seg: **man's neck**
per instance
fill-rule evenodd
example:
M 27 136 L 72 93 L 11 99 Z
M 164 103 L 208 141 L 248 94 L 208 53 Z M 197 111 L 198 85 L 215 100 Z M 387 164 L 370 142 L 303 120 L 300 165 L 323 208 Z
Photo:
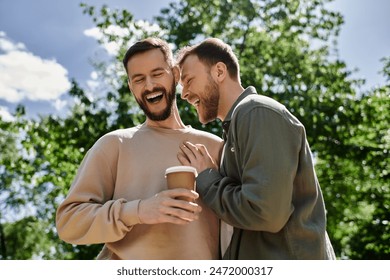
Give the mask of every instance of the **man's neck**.
M 146 121 L 146 125 L 152 127 L 156 127 L 170 129 L 180 129 L 185 128 L 185 124 L 183 123 L 179 114 L 178 109 L 176 104 L 175 103 L 172 107 L 172 112 L 170 116 L 165 120 L 161 121 L 154 121 L 147 118 Z
M 238 98 L 244 91 L 245 90 L 241 85 L 240 83 L 231 81 L 233 82 L 229 83 L 225 84 L 220 86 L 220 95 L 218 113 L 218 117 L 222 122 L 226 117 L 227 115 L 234 103 Z

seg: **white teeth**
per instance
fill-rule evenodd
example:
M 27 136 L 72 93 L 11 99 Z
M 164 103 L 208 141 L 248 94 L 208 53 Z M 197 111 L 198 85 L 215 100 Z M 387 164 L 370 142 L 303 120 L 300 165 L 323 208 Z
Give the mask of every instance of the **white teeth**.
M 198 100 L 196 100 L 193 104 L 194 106 L 198 106 L 200 102 L 199 98 Z
M 156 93 L 153 93 L 149 95 L 145 98 L 149 99 L 147 100 L 155 98 L 162 95 L 162 93 L 160 92 Z

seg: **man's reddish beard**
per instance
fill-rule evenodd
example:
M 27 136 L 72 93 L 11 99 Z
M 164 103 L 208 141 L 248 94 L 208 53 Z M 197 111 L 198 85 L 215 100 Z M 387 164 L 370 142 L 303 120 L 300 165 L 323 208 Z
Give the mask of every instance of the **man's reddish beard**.
M 202 98 L 201 102 L 203 105 L 203 109 L 204 111 L 201 117 L 202 117 L 202 121 L 201 122 L 205 124 L 215 120 L 217 118 L 218 114 L 219 100 L 219 96 L 220 96 L 218 84 L 212 79 L 210 75 L 209 74 L 208 79 L 209 84 L 205 86 L 203 96 L 204 94 L 204 98 Z

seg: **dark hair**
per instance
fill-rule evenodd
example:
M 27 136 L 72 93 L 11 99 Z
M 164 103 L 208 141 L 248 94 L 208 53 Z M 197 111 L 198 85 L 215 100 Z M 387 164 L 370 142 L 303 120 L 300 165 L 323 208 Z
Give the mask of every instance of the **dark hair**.
M 192 46 L 188 46 L 181 49 L 178 53 L 177 57 L 178 65 L 181 67 L 185 60 L 189 55 L 196 55 L 200 61 L 209 67 L 209 68 L 219 62 L 223 62 L 227 67 L 229 75 L 232 79 L 240 81 L 239 72 L 239 65 L 238 60 L 236 56 L 230 46 L 219 39 L 215 38 L 209 38 L 196 45 Z
M 127 64 L 131 57 L 132 57 L 137 54 L 141 53 L 154 49 L 160 49 L 163 54 L 166 61 L 170 67 L 173 67 L 174 63 L 172 51 L 167 42 L 161 39 L 152 37 L 150 37 L 143 40 L 137 42 L 130 47 L 127 51 L 123 59 L 123 64 L 127 74 Z

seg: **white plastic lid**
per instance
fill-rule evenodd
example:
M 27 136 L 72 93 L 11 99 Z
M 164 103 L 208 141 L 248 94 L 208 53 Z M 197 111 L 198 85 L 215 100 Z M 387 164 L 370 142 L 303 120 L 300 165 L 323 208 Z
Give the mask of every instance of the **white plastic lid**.
M 174 167 L 167 168 L 165 172 L 165 176 L 166 175 L 173 172 L 191 172 L 195 174 L 195 178 L 197 176 L 197 172 L 196 168 L 189 166 L 172 166 Z

